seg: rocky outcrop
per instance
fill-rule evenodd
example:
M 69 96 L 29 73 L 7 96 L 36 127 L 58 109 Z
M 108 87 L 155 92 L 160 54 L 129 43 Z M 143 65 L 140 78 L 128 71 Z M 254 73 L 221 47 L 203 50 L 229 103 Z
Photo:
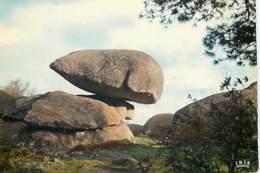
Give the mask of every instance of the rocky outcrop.
M 171 134 L 173 127 L 173 119 L 174 115 L 169 113 L 164 113 L 166 114 L 159 114 L 152 117 L 145 123 L 143 131 L 144 133 L 145 134 L 152 137 L 159 138 L 167 137 L 170 133 Z
M 206 117 L 212 112 L 212 105 L 216 105 L 220 112 L 224 104 L 230 104 L 231 102 L 230 98 L 228 97 L 226 92 L 222 93 L 218 93 L 202 99 L 188 105 L 177 111 L 174 115 L 174 121 L 177 122 L 184 122 L 190 119 L 195 114 L 199 116 Z M 240 91 L 243 99 L 246 100 L 250 100 L 256 104 L 257 102 L 257 82 L 254 82 L 248 87 Z
M 127 124 L 130 129 L 134 135 L 135 136 L 137 136 L 143 134 L 143 126 L 138 124 Z
M 121 121 L 123 116 L 119 113 L 126 113 L 123 111 L 118 111 L 118 107 L 111 106 L 114 104 L 109 105 L 99 100 L 93 98 L 95 97 L 84 97 L 72 95 L 61 91 L 54 91 L 42 95 L 31 97 L 22 97 L 12 101 L 9 106 L 8 103 L 3 111 L 6 113 L 0 123 L 0 144 L 24 145 L 47 151 L 68 151 L 78 147 L 96 147 L 105 145 L 115 144 L 119 145 L 130 144 L 135 142 L 133 135 L 129 128 Z M 125 102 L 121 102 L 125 104 L 120 105 L 120 107 L 125 107 L 122 105 L 129 105 Z
M 152 57 L 140 51 L 126 50 L 84 50 L 71 53 L 57 60 L 50 64 L 51 68 L 67 80 L 76 86 L 82 89 L 97 94 L 95 95 L 74 95 L 59 91 L 50 92 L 40 95 L 28 97 L 11 97 L 4 93 L 0 92 L 0 145 L 4 141 L 10 141 L 14 145 L 23 145 L 33 147 L 42 150 L 54 152 L 75 150 L 79 148 L 83 148 L 100 147 L 113 144 L 119 145 L 136 143 L 134 137 L 128 126 L 124 124 L 123 120 L 128 119 L 132 119 L 134 112 L 134 106 L 126 101 L 133 101 L 141 103 L 149 104 L 157 102 L 162 94 L 163 82 L 163 74 L 159 65 Z M 135 128 L 134 134 L 139 134 L 143 130 Z
M 33 143 L 31 143 L 34 147 L 41 150 L 50 151 L 56 150 L 57 151 L 66 151 L 75 150 L 79 148 L 84 148 L 97 147 L 105 145 L 120 145 L 131 144 L 135 142 L 134 136 L 126 125 L 122 123 L 122 124 L 107 127 L 102 129 L 98 129 L 91 131 L 64 132 L 37 131 L 32 134 Z
M 81 130 L 94 129 L 106 127 L 112 125 L 120 124 L 120 116 L 114 108 L 110 106 L 105 103 L 91 98 L 75 96 L 61 91 L 54 91 L 46 94 L 41 98 L 36 101 L 33 105 L 31 110 L 27 114 L 25 117 L 25 122 L 38 126 L 48 127 L 60 129 Z
M 92 147 L 97 147 L 119 145 L 124 145 L 136 143 L 133 135 L 129 129 L 125 124 L 121 123 L 119 125 L 111 126 L 106 127 L 102 129 L 98 129 L 81 131 L 57 131 L 45 128 L 36 127 L 38 128 L 28 126 L 25 122 L 16 121 L 18 122 L 0 122 L 0 144 L 9 145 L 16 145 L 21 146 L 32 147 L 36 149 L 49 152 L 70 151 L 70 150 L 85 149 Z
M 36 95 L 38 96 L 20 97 L 16 98 L 11 102 L 7 105 L 5 107 L 3 111 L 3 118 L 5 118 L 15 120 L 23 120 L 28 111 L 31 110 L 32 106 L 32 105 L 35 101 L 41 97 L 41 95 Z
M 158 63 L 149 55 L 139 51 L 129 50 L 79 50 L 71 53 L 58 59 L 49 65 L 51 69 L 52 69 L 74 85 L 82 89 L 100 95 L 121 98 L 141 103 L 149 104 L 157 102 L 161 95 L 163 87 L 163 73 Z

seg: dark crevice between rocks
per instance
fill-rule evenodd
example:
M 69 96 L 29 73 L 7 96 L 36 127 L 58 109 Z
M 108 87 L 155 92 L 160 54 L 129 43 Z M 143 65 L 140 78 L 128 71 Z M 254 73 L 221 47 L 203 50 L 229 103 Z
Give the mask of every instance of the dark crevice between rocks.
M 88 129 L 84 129 L 76 128 L 78 129 L 73 129 L 58 127 L 52 127 L 40 125 L 40 126 L 36 124 L 32 123 L 30 123 L 26 122 L 27 126 L 28 124 L 28 129 L 32 130 L 33 131 L 45 131 L 54 132 L 65 133 L 69 133 L 71 134 L 77 132 L 95 132 L 97 130 L 102 130 L 102 128 Z
M 95 132 L 97 130 L 103 130 L 105 128 L 116 126 L 119 124 L 110 125 L 102 128 L 102 127 L 87 129 L 82 129 L 78 128 L 76 129 L 72 129 L 60 127 L 52 127 L 40 125 L 34 123 L 24 122 L 25 123 L 28 125 L 28 129 L 31 131 L 43 131 L 56 132 L 63 133 L 72 134 L 76 132 Z

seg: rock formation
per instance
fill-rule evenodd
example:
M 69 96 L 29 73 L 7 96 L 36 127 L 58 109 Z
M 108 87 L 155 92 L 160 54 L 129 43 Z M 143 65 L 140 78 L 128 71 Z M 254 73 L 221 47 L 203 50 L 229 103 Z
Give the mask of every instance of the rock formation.
M 60 129 L 79 130 L 88 130 L 101 128 L 109 126 L 114 125 L 120 124 L 120 116 L 113 107 L 109 106 L 103 102 L 93 99 L 76 96 L 59 91 L 55 91 L 44 95 L 33 104 L 32 108 L 26 115 L 24 119 L 27 123 L 32 124 L 43 127 L 47 127 Z
M 74 85 L 85 90 L 97 94 L 95 95 L 74 95 L 60 91 L 56 91 L 34 96 L 26 97 L 12 97 L 5 93 L 0 91 L 0 143 L 5 143 L 28 146 L 43 150 L 55 152 L 74 150 L 78 148 L 98 147 L 113 144 L 130 144 L 135 143 L 134 137 L 128 126 L 122 121 L 132 118 L 134 113 L 134 106 L 127 102 L 127 100 L 146 104 L 155 103 L 161 96 L 163 85 L 163 75 L 160 66 L 148 55 L 142 52 L 126 50 L 85 50 L 71 53 L 51 63 L 50 67 Z
M 143 134 L 143 126 L 138 124 L 127 124 L 130 129 L 135 137 L 136 136 Z
M 166 114 L 159 114 L 152 117 L 145 123 L 143 130 L 144 134 L 145 134 L 152 137 L 158 138 L 162 138 L 168 136 L 172 131 L 173 125 L 172 120 L 173 122 L 173 116 L 175 115 L 168 113 L 164 113 Z
M 128 119 L 126 120 L 131 120 L 133 118 L 134 112 L 134 106 L 131 104 L 127 102 L 122 99 L 120 99 L 108 97 L 96 95 L 80 95 L 78 96 L 85 97 L 95 99 L 104 102 L 110 106 L 111 106 L 117 110 L 118 114 L 122 116 L 121 119 L 123 120 Z
M 212 95 L 197 101 L 188 105 L 177 111 L 174 115 L 174 121 L 177 122 L 185 122 L 186 120 L 191 118 L 191 116 L 195 114 L 201 116 L 207 117 L 212 110 L 211 109 L 212 104 L 215 105 L 221 110 L 222 105 L 225 104 L 229 104 L 230 100 L 226 95 L 227 94 L 225 91 L 224 93 L 220 93 Z M 248 87 L 240 91 L 244 99 L 248 99 L 252 101 L 256 104 L 257 100 L 257 82 L 254 82 Z
M 10 101 L 9 104 L 6 104 L 3 110 L 3 114 L 2 117 L 7 119 L 16 120 L 23 120 L 28 111 L 32 108 L 32 104 L 39 98 L 40 98 L 40 95 L 35 95 L 37 96 L 22 97 L 14 98 L 11 103 Z
M 74 85 L 84 90 L 101 95 L 125 99 L 141 103 L 149 104 L 157 102 L 161 95 L 163 87 L 163 73 L 158 63 L 149 55 L 139 51 L 127 50 L 83 50 L 79 51 L 76 51 L 60 58 L 50 64 L 50 67 L 59 74 Z
M 121 116 L 116 107 L 110 106 L 102 101 L 91 98 L 76 96 L 60 91 L 55 91 L 33 97 L 29 97 L 17 98 L 8 105 L 3 108 L 4 115 L 3 116 L 4 121 L 0 121 L 0 144 L 9 144 L 24 145 L 47 151 L 69 151 L 80 146 L 83 147 L 100 146 L 110 144 L 128 144 L 135 143 L 134 137 L 129 128 L 122 122 Z M 15 104 L 17 103 L 25 103 L 23 104 Z
M 35 148 L 51 151 L 55 150 L 58 151 L 67 150 L 65 151 L 75 150 L 78 148 L 83 148 L 103 146 L 112 144 L 113 145 L 117 145 L 130 144 L 136 142 L 131 132 L 127 126 L 123 123 L 113 126 L 108 126 L 101 129 L 97 129 L 94 131 L 84 131 L 68 132 L 64 133 L 47 131 L 37 131 L 32 134 L 33 144 Z

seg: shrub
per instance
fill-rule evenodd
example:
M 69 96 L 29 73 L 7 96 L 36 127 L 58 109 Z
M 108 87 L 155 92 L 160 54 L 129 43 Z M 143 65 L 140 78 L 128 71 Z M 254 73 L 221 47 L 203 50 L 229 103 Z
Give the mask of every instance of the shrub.
M 30 88 L 30 84 L 27 82 L 25 82 L 20 79 L 18 79 L 10 81 L 7 85 L 2 88 L 3 91 L 12 96 L 30 96 L 34 94 L 34 90 Z
M 211 104 L 210 109 L 207 113 L 207 116 L 203 116 L 196 114 L 192 115 L 191 118 L 180 125 L 175 124 L 176 128 L 172 138 L 172 143 L 167 146 L 170 150 L 167 163 L 176 173 L 181 172 L 209 172 L 214 173 L 227 172 L 231 173 L 236 172 L 235 161 L 242 160 L 247 160 L 251 162 L 251 165 L 249 171 L 255 171 L 257 168 L 257 112 L 255 103 L 245 97 L 241 90 L 237 90 L 235 89 L 238 84 L 244 85 L 241 79 L 237 79 L 232 85 L 231 81 L 231 77 L 225 79 L 221 86 L 221 89 L 227 89 L 225 96 L 227 100 L 220 103 Z

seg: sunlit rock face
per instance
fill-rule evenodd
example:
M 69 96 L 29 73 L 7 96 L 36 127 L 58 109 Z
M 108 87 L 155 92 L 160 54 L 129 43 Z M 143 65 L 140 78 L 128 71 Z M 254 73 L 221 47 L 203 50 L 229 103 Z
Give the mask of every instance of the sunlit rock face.
M 100 99 L 95 99 L 97 96 L 77 96 L 60 91 L 53 91 L 38 96 L 17 98 L 11 101 L 6 102 L 4 111 L 6 114 L 0 120 L 0 144 L 27 146 L 42 150 L 53 152 L 66 151 L 73 150 L 82 147 L 100 147 L 110 145 L 122 145 L 135 143 L 134 136 L 130 130 L 122 121 L 126 116 L 128 107 L 129 109 L 133 109 L 132 105 L 120 100 L 111 98 L 109 100 L 109 104 L 107 104 L 108 100 Z
M 39 126 L 61 129 L 78 130 L 84 130 L 102 128 L 107 126 L 120 124 L 120 118 L 121 116 L 117 113 L 116 109 L 112 107 L 101 101 L 96 100 L 91 98 L 76 96 L 60 91 L 54 91 L 46 94 L 41 98 L 36 101 L 33 105 L 31 110 L 27 114 L 24 119 L 27 123 Z
M 163 85 L 164 82 L 162 70 L 158 63 L 149 55 L 140 51 L 128 50 L 79 50 L 71 53 L 58 59 L 49 65 L 51 69 L 52 69 L 74 85 L 84 90 L 100 95 L 107 96 L 129 100 L 140 103 L 150 104 L 158 101 L 162 93 Z

